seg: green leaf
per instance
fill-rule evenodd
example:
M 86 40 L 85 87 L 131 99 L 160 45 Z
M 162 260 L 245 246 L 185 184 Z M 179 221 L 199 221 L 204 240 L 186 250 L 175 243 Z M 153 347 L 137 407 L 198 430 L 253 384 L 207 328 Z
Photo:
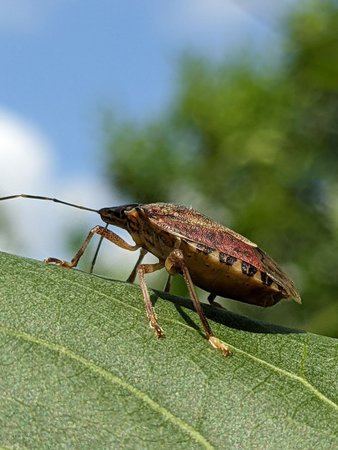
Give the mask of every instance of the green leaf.
M 205 306 L 205 310 L 216 335 L 231 346 L 234 355 L 228 358 L 212 348 L 204 338 L 197 315 L 188 300 L 152 292 L 159 321 L 166 333 L 165 339 L 156 339 L 146 321 L 141 293 L 138 286 L 104 279 L 77 271 L 52 266 L 0 253 L 1 274 L 0 281 L 1 318 L 0 387 L 0 446 L 8 448 L 73 448 L 84 449 L 103 448 L 150 449 L 169 448 L 256 448 L 273 449 L 338 448 L 337 366 L 338 340 L 261 323 L 218 309 Z

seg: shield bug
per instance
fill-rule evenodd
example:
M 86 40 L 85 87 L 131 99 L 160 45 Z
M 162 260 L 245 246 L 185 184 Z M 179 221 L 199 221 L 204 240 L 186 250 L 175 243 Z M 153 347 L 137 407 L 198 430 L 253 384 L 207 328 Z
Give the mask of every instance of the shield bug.
M 145 281 L 146 274 L 165 268 L 169 275 L 166 291 L 170 289 L 170 276 L 178 274 L 182 275 L 187 285 L 192 302 L 199 316 L 207 338 L 212 346 L 222 351 L 223 355 L 230 355 L 230 350 L 222 341 L 215 337 L 208 322 L 194 288 L 194 284 L 210 293 L 208 299 L 211 304 L 216 296 L 226 297 L 243 302 L 265 307 L 271 306 L 283 299 L 291 298 L 300 303 L 301 299 L 293 283 L 276 262 L 255 244 L 246 238 L 191 208 L 167 203 L 133 204 L 95 209 L 84 207 L 49 197 L 21 194 L 0 198 L 0 200 L 7 200 L 21 197 L 34 199 L 47 200 L 98 213 L 105 223 L 125 229 L 134 241 L 133 245 L 126 242 L 114 232 L 102 226 L 98 225 L 92 228 L 78 251 L 70 262 L 51 257 L 45 262 L 67 267 L 76 267 L 93 236 L 97 234 L 124 249 L 131 251 L 141 250 L 139 257 L 128 281 L 133 282 L 137 274 L 142 292 L 148 321 L 158 338 L 164 334 L 157 320 Z M 158 258 L 158 263 L 143 264 L 142 260 L 147 251 Z

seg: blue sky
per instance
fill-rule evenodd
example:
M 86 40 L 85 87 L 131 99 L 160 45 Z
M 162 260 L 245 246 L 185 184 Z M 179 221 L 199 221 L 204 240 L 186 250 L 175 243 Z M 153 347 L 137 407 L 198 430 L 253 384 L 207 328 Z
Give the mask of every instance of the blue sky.
M 101 132 L 102 110 L 110 108 L 121 117 L 132 117 L 138 120 L 146 120 L 164 110 L 176 86 L 178 58 L 187 50 L 214 60 L 232 54 L 250 46 L 258 52 L 268 48 L 273 52 L 279 49 L 278 16 L 292 5 L 292 0 L 272 4 L 267 0 L 230 1 L 222 0 L 174 0 L 170 1 L 142 0 L 138 1 L 122 0 L 0 0 L 0 190 L 2 195 L 24 192 L 52 195 L 98 207 L 119 202 L 100 177 L 103 162 L 101 154 L 103 139 Z M 38 258 L 45 247 L 55 247 L 55 237 L 51 245 L 46 240 L 51 233 L 50 223 L 45 219 L 49 233 L 39 232 L 39 244 L 30 236 L 26 252 Z M 22 200 L 20 206 L 25 212 L 25 228 L 34 233 L 38 216 L 40 229 L 44 214 Z M 16 227 L 18 205 L 13 201 L 8 210 Z M 6 249 L 12 250 L 5 236 L 0 244 L 6 242 Z M 62 212 L 52 212 L 58 217 Z
M 262 5 L 268 2 L 242 2 L 243 6 L 237 6 L 236 2 L 189 0 L 175 0 L 170 2 L 117 0 L 84 1 L 72 0 L 1 0 L 0 5 L 0 51 L 2 68 L 0 72 L 0 105 L 34 124 L 48 137 L 58 155 L 56 170 L 66 172 L 92 170 L 100 145 L 100 124 L 102 108 L 112 108 L 123 115 L 129 115 L 143 120 L 161 111 L 175 87 L 177 57 L 187 49 L 214 59 L 226 52 L 232 52 L 249 42 L 257 43 L 274 38 L 274 31 L 270 21 L 272 11 L 262 15 Z

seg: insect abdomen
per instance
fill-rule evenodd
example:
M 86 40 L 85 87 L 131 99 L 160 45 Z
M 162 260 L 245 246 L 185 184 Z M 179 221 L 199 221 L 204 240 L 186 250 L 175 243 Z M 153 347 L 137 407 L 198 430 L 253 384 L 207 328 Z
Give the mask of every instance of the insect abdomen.
M 224 253 L 216 251 L 200 244 L 195 244 L 183 241 L 181 247 L 193 281 L 195 285 L 205 290 L 214 294 L 247 303 L 265 307 L 274 305 L 283 298 L 290 297 L 282 286 L 276 283 L 268 274 L 257 269 L 251 264 Z

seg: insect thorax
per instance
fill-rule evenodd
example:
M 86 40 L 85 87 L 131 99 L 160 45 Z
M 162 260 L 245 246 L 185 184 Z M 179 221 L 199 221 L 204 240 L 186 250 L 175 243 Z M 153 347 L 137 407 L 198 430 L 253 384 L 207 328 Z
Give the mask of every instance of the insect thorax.
M 165 260 L 166 258 L 175 247 L 175 244 L 177 240 L 176 236 L 162 229 L 147 217 L 147 213 L 140 207 L 136 207 L 126 213 L 127 219 L 127 226 L 126 228 L 136 243 L 161 260 Z

